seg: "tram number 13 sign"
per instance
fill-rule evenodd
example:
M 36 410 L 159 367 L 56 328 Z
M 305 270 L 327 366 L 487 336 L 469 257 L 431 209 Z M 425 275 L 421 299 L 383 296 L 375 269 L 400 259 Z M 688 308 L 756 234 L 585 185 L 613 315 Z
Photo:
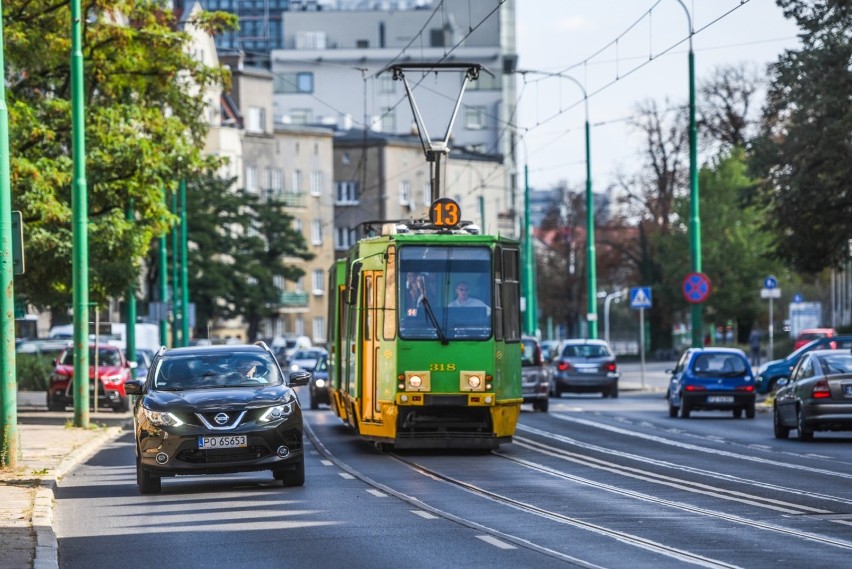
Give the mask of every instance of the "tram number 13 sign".
M 440 198 L 432 202 L 430 209 L 430 222 L 437 227 L 455 227 L 461 222 L 461 213 L 459 204 L 455 201 L 449 198 Z
M 687 301 L 694 304 L 704 302 L 709 296 L 711 289 L 711 284 L 709 279 L 705 274 L 694 272 L 687 274 L 683 281 L 683 294 Z

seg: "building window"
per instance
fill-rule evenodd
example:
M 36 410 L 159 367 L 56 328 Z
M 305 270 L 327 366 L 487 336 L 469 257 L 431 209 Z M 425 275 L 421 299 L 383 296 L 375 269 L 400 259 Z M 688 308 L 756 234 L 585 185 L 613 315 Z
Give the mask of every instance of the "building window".
M 396 92 L 396 82 L 393 78 L 391 74 L 385 73 L 379 77 L 379 93 L 384 94 L 391 94 Z
M 304 318 L 301 316 L 297 316 L 295 320 L 295 334 L 298 336 L 305 336 L 305 329 Z
M 357 205 L 359 201 L 359 182 L 351 180 L 349 181 L 340 181 L 336 182 L 336 205 Z
M 399 203 L 402 205 L 409 205 L 411 202 L 411 194 L 410 183 L 408 180 L 404 180 L 399 183 Z
M 302 193 L 302 174 L 301 170 L 294 170 L 292 173 L 292 192 L 298 194 Z
M 312 72 L 289 72 L 283 73 L 275 74 L 273 80 L 273 87 L 274 93 L 284 93 L 288 94 L 297 93 L 313 93 L 314 89 L 314 78 Z
M 265 132 L 265 125 L 266 121 L 265 114 L 266 109 L 261 107 L 249 107 L 246 119 L 246 130 L 249 132 Z
M 318 343 L 322 343 L 326 342 L 325 327 L 325 321 L 323 317 L 314 317 L 313 322 L 313 342 Z
M 311 240 L 313 245 L 322 245 L 322 220 L 318 219 L 312 220 L 311 229 Z
M 351 158 L 349 153 L 348 152 L 344 152 L 341 159 L 342 164 L 347 165 L 351 164 Z
M 356 41 L 356 48 L 361 49 L 365 49 L 369 48 L 369 40 L 361 39 L 357 40 Z
M 295 218 L 293 218 L 293 230 L 298 233 L 302 233 L 303 227 L 303 225 L 301 219 Z
M 429 206 L 431 202 L 431 181 L 427 181 L 423 183 L 421 190 L 421 201 L 424 206 Z
M 301 293 L 305 292 L 304 291 L 304 277 L 299 277 L 294 283 L 294 292 Z
M 324 295 L 324 271 L 321 269 L 315 269 L 313 272 L 313 294 L 319 296 Z
M 283 190 L 283 179 L 282 170 L 279 168 L 272 168 L 271 171 L 270 187 L 276 195 L 281 193 Z
M 257 167 L 252 165 L 246 167 L 245 178 L 245 188 L 247 192 L 252 193 L 258 193 L 258 176 Z
M 479 106 L 475 106 L 471 107 L 465 107 L 465 128 L 475 130 L 483 129 L 487 126 L 486 117 L 486 111 L 485 107 Z
M 396 114 L 393 107 L 383 107 L 381 117 L 381 132 L 394 132 L 396 129 Z
M 341 227 L 335 227 L 335 250 L 345 250 L 352 246 L 356 241 L 357 234 L 355 228 Z
M 323 179 L 323 171 L 314 171 L 311 173 L 310 184 L 310 191 L 312 196 L 318 196 L 322 195 Z
M 487 73 L 480 73 L 478 80 L 468 82 L 467 90 L 481 91 L 490 90 L 501 90 L 502 86 L 502 77 L 499 73 L 495 73 L 494 76 Z

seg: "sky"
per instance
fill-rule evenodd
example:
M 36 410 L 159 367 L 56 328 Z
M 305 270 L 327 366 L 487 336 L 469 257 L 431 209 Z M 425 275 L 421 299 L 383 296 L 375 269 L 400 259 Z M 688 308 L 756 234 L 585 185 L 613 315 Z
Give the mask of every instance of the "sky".
M 643 139 L 624 119 L 636 114 L 636 104 L 651 98 L 663 107 L 667 98 L 673 104 L 687 105 L 689 96 L 688 59 L 689 22 L 687 12 L 678 0 L 516 0 L 518 69 L 568 75 L 575 80 L 527 72 L 518 82 L 519 110 L 515 121 L 523 138 L 518 159 L 528 167 L 530 188 L 547 189 L 564 180 L 573 188 L 586 186 L 583 87 L 588 95 L 592 181 L 593 191 L 603 191 L 614 181 L 616 170 L 636 171 Z M 698 84 L 720 66 L 752 64 L 760 74 L 786 49 L 798 48 L 797 28 L 792 20 L 787 20 L 773 0 L 683 0 L 692 20 L 696 80 Z

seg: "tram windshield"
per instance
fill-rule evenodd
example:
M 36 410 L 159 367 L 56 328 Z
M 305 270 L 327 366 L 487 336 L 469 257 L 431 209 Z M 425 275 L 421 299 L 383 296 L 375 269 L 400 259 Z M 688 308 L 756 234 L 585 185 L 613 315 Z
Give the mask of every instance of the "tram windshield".
M 490 338 L 492 332 L 492 298 L 491 251 L 488 247 L 406 246 L 399 249 L 399 323 L 400 337 L 404 339 L 479 340 Z

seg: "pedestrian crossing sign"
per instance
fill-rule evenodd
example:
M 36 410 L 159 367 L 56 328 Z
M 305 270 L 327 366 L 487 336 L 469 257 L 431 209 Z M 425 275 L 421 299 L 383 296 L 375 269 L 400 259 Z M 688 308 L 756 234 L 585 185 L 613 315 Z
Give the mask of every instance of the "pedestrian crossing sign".
M 652 308 L 652 302 L 651 287 L 633 287 L 630 291 L 630 300 L 631 308 L 636 309 Z

